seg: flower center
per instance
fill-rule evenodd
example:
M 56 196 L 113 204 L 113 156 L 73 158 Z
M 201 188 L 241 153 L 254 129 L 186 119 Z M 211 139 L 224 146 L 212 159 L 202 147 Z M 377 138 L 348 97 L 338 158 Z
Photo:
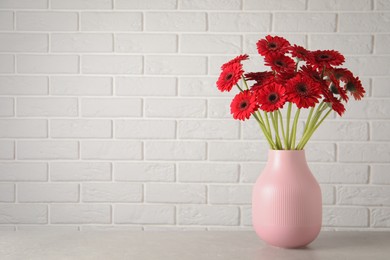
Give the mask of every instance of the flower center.
M 268 99 L 271 103 L 275 103 L 277 100 L 278 99 L 278 95 L 275 93 L 270 93 L 268 97 Z
M 241 102 L 239 106 L 241 108 L 239 109 L 243 109 L 247 108 L 248 104 L 247 101 L 242 101 L 244 102 Z
M 330 55 L 325 54 L 322 54 L 318 57 L 323 60 L 331 58 L 328 56 Z
M 296 88 L 298 93 L 302 94 L 306 94 L 307 92 L 307 86 L 303 83 L 299 83 Z
M 284 67 L 284 63 L 280 60 L 276 60 L 278 61 L 275 61 L 275 65 L 279 66 L 280 67 Z
M 227 73 L 226 80 L 230 80 L 233 76 L 232 72 L 231 74 L 230 72 L 228 75 Z
M 356 86 L 351 82 L 347 82 L 345 86 L 348 91 L 352 92 L 356 91 Z
M 269 45 L 268 45 L 270 49 L 274 49 L 278 46 L 276 44 L 272 42 L 273 43 L 269 43 Z

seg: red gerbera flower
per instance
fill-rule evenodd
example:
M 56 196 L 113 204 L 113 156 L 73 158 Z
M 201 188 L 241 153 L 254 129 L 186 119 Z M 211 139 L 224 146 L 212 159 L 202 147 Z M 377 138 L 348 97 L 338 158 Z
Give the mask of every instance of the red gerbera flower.
M 277 36 L 273 37 L 269 35 L 263 39 L 259 40 L 256 45 L 257 45 L 257 49 L 259 54 L 263 56 L 265 56 L 271 53 L 278 53 L 283 54 L 287 52 L 290 45 L 290 44 L 286 39 Z
M 326 68 L 328 68 L 332 66 L 337 66 L 342 64 L 345 60 L 344 56 L 338 52 L 333 50 L 319 50 L 311 52 L 311 56 L 308 62 L 311 66 L 312 65 L 316 70 L 317 68 L 321 70 L 325 67 Z
M 236 57 L 228 62 L 222 65 L 221 68 L 223 70 L 228 66 L 235 63 L 240 63 L 241 61 L 249 59 L 249 56 L 246 54 L 242 55 L 240 55 Z
M 294 44 L 294 45 L 289 48 L 290 52 L 293 58 L 294 57 L 295 57 L 301 60 L 303 60 L 305 61 L 309 59 L 311 55 L 311 52 L 304 48 L 305 47 L 299 46 Z
M 265 57 L 265 65 L 269 66 L 275 71 L 279 73 L 291 73 L 294 71 L 295 67 L 295 62 L 291 58 L 279 53 L 271 53 Z
M 333 110 L 339 114 L 341 117 L 344 112 L 345 112 L 345 108 L 344 106 L 339 99 L 337 99 L 332 96 L 330 96 L 323 101 L 331 104 Z
M 256 97 L 254 93 L 248 90 L 243 91 L 245 92 L 241 92 L 236 95 L 232 101 L 231 105 L 230 106 L 232 115 L 233 113 L 233 118 L 236 119 L 242 120 L 249 119 L 252 113 L 256 111 L 258 108 L 257 102 L 256 101 Z
M 350 92 L 356 101 L 357 100 L 361 100 L 362 97 L 364 97 L 365 91 L 363 87 L 359 78 L 357 77 L 355 78 L 353 77 L 348 80 L 348 81 L 345 85 L 346 90 Z
M 332 70 L 331 71 L 331 72 L 334 76 L 337 79 L 346 82 L 350 79 L 354 77 L 353 76 L 352 72 L 347 69 L 343 68 L 336 68 Z
M 292 102 L 296 104 L 298 108 L 303 108 L 314 107 L 318 100 L 321 96 L 321 92 L 319 88 L 318 84 L 313 81 L 308 77 L 297 74 L 294 78 L 290 79 L 286 84 L 287 98 L 290 102 Z
M 280 84 L 276 83 L 271 83 L 261 88 L 258 92 L 257 99 L 260 105 L 260 108 L 265 111 L 270 112 L 271 112 L 280 108 L 282 108 L 286 101 L 285 91 L 284 87 Z
M 238 63 L 233 63 L 231 64 L 226 66 L 222 72 L 221 73 L 217 82 L 216 83 L 219 90 L 223 92 L 223 91 L 227 91 L 229 92 L 232 88 L 240 79 L 243 73 L 242 64 Z
M 259 84 L 265 84 L 268 80 L 274 76 L 275 75 L 271 72 L 269 71 L 265 71 L 263 72 L 253 72 L 247 73 L 244 75 L 246 80 L 252 80 L 256 81 L 256 85 Z

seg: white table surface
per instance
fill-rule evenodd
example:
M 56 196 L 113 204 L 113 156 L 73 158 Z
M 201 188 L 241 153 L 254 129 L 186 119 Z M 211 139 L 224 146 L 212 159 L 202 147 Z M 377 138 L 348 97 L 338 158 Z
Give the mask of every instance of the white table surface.
M 152 260 L 156 259 L 205 260 L 211 259 L 236 260 L 275 260 L 284 259 L 311 260 L 324 259 L 329 260 L 339 259 L 390 260 L 390 232 L 322 232 L 314 242 L 304 249 L 282 249 L 265 245 L 253 232 L 241 231 L 215 231 L 193 232 L 189 231 L 181 232 L 159 232 L 111 231 L 53 232 L 19 231 L 17 232 L 0 232 L 0 259 L 37 259 L 41 260 L 82 259 L 106 260 L 127 259 L 141 260 L 145 259 Z

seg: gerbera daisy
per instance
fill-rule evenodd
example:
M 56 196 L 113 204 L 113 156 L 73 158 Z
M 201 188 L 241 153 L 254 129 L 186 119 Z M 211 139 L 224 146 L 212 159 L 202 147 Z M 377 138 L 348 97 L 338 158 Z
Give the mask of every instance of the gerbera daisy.
M 268 112 L 271 112 L 280 108 L 283 108 L 283 106 L 286 100 L 285 92 L 286 92 L 284 88 L 281 84 L 275 83 L 271 83 L 261 88 L 258 92 L 257 99 L 259 103 L 261 109 Z
M 249 59 L 249 56 L 246 54 L 242 55 L 240 55 L 236 57 L 228 62 L 222 65 L 221 68 L 223 70 L 228 66 L 234 63 L 240 63 L 241 61 Z
M 278 53 L 283 54 L 287 52 L 290 45 L 290 43 L 285 39 L 281 37 L 275 36 L 273 37 L 269 35 L 263 39 L 259 40 L 256 45 L 257 45 L 257 49 L 259 54 L 263 56 L 265 56 L 271 53 Z
M 330 90 L 335 94 L 340 95 L 340 96 L 344 101 L 348 101 L 348 97 L 345 89 L 343 89 L 340 85 L 340 80 L 336 78 L 334 74 L 332 73 L 330 73 L 329 76 L 328 76 L 331 82 L 330 85 Z
M 266 66 L 270 66 L 273 70 L 279 73 L 291 73 L 294 71 L 295 67 L 295 63 L 293 59 L 282 54 L 276 53 L 271 53 L 265 57 L 265 64 Z
M 216 83 L 219 90 L 223 92 L 223 91 L 227 91 L 229 92 L 232 88 L 240 79 L 243 73 L 242 64 L 238 63 L 233 63 L 231 64 L 226 66 L 222 72 L 221 73 L 217 82 Z
M 305 47 L 299 46 L 294 44 L 294 45 L 289 47 L 290 52 L 292 57 L 295 57 L 301 60 L 303 60 L 305 61 L 309 59 L 311 55 L 311 52 L 304 48 Z
M 338 52 L 333 50 L 319 50 L 311 52 L 310 60 L 309 58 L 308 63 L 314 67 L 316 70 L 317 68 L 321 70 L 324 68 L 328 68 L 332 66 L 337 66 L 342 64 L 345 60 L 344 56 Z
M 357 100 L 361 100 L 362 97 L 364 97 L 365 91 L 363 87 L 359 78 L 357 77 L 355 78 L 353 77 L 348 80 L 348 81 L 345 85 L 346 90 L 350 92 L 356 101 Z
M 232 114 L 234 119 L 244 120 L 250 118 L 251 114 L 257 110 L 258 106 L 256 101 L 256 97 L 254 93 L 248 90 L 238 93 L 234 98 L 230 106 L 231 110 L 231 114 Z
M 256 84 L 263 84 L 268 81 L 268 80 L 274 76 L 275 75 L 271 72 L 269 71 L 265 71 L 263 72 L 251 72 L 247 73 L 244 75 L 246 80 L 252 80 L 256 81 Z
M 329 103 L 330 103 L 332 107 L 332 109 L 336 112 L 341 116 L 345 112 L 345 108 L 344 106 L 339 99 L 337 99 L 332 96 L 332 97 L 327 98 L 323 101 Z
M 306 76 L 302 76 L 301 74 L 297 74 L 294 78 L 290 79 L 286 84 L 287 99 L 291 102 L 295 103 L 298 108 L 303 108 L 314 107 L 317 102 L 318 104 L 318 100 L 321 96 L 321 93 L 317 83 L 316 83 Z
M 353 76 L 352 72 L 347 69 L 343 68 L 337 68 L 330 70 L 330 73 L 332 73 L 336 79 L 346 82 L 350 79 L 354 77 Z

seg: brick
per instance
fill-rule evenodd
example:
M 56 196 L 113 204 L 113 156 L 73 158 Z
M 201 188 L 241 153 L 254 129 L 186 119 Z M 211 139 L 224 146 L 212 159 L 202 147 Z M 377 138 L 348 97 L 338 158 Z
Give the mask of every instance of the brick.
M 113 38 L 112 34 L 82 33 L 68 33 L 66 34 L 51 34 L 51 51 L 54 52 L 107 52 L 113 52 Z
M 0 183 L 0 202 L 14 202 L 15 200 L 15 185 L 11 183 Z
M 231 118 L 232 121 L 232 115 L 230 113 L 230 105 L 232 100 L 230 97 L 229 99 L 223 98 L 212 98 L 208 99 L 208 117 L 213 118 Z
M 0 51 L 5 52 L 47 52 L 48 48 L 48 36 L 45 34 L 36 34 L 22 33 L 24 34 L 16 33 L 0 33 Z
M 323 205 L 330 205 L 335 203 L 335 189 L 333 185 L 327 185 L 321 184 L 322 200 Z
M 371 134 L 372 140 L 378 141 L 382 140 L 383 141 L 390 140 L 390 138 L 388 134 L 390 131 L 390 122 L 384 121 L 374 121 L 372 122 L 371 123 Z
M 26 119 L 2 119 L 0 122 L 0 137 L 9 138 L 24 138 L 47 137 L 47 120 L 41 119 L 34 120 Z
M 81 15 L 81 31 L 135 31 L 142 31 L 142 14 L 137 12 L 128 13 L 126 12 L 83 12 Z
M 241 45 L 241 36 L 233 35 L 213 35 L 185 34 L 180 36 L 180 52 L 185 53 L 230 53 L 234 54 L 240 52 L 242 48 Z
M 309 0 L 308 8 L 309 10 L 324 11 L 358 11 L 371 10 L 371 1 L 369 0 L 349 0 L 345 1 L 329 0 Z
M 144 147 L 145 145 L 145 158 L 148 160 L 206 160 L 206 146 L 205 142 L 191 141 L 146 141 Z
M 47 0 L 2 0 L 0 4 L 0 8 L 9 9 L 46 9 L 47 7 Z
M 239 208 L 230 206 L 219 206 L 197 205 L 184 205 L 178 207 L 178 224 L 183 225 L 212 225 L 231 226 L 238 225 L 239 221 Z
M 218 56 L 214 55 L 209 57 L 209 73 L 207 74 L 215 76 L 216 80 L 216 82 L 218 78 L 221 73 L 221 67 L 222 65 L 236 57 L 238 55 L 232 55 Z M 247 60 L 242 63 L 244 68 L 244 71 L 251 71 L 247 69 L 247 65 L 250 60 Z M 260 64 L 260 67 L 262 62 L 263 64 L 263 60 L 261 60 L 261 64 L 259 61 L 258 67 Z M 261 68 L 257 67 L 256 70 L 257 71 L 261 70 Z M 238 92 L 238 88 L 233 89 Z M 239 84 L 241 84 L 240 81 Z M 252 56 L 251 59 L 253 58 Z
M 202 99 L 182 99 L 178 98 L 174 99 L 154 99 L 145 99 L 145 113 L 146 117 L 154 117 L 177 118 L 196 118 L 205 117 L 206 111 L 206 100 Z M 160 109 L 163 107 L 165 109 Z
M 388 162 L 390 155 L 390 144 L 386 143 L 339 143 L 339 161 L 344 162 L 360 162 L 358 163 L 365 162 Z
M 222 93 L 217 89 L 216 85 L 217 77 L 205 77 L 199 76 L 201 77 L 183 77 L 179 78 L 179 96 L 200 96 L 205 97 L 216 96 L 221 97 L 232 96 L 232 94 L 227 92 Z
M 53 160 L 74 159 L 78 158 L 78 141 L 69 141 L 47 140 L 42 140 L 40 141 L 18 141 L 17 146 L 17 159 L 36 159 Z
M 3 224 L 46 224 L 48 221 L 48 211 L 46 205 L 38 204 L 0 204 L 0 223 Z
M 214 161 L 226 161 L 224 160 L 233 161 L 254 161 L 265 160 L 268 153 L 268 144 L 261 142 L 252 142 L 242 141 L 238 142 L 218 141 L 211 141 L 208 146 L 209 150 L 209 160 Z
M 102 225 L 88 225 L 84 226 L 80 226 L 80 231 L 85 231 L 90 232 L 90 231 L 94 232 L 99 231 L 97 232 L 106 231 L 129 231 L 143 231 L 143 227 L 141 226 L 126 226 L 122 225 L 118 226 Z
M 54 162 L 50 164 L 50 177 L 51 181 L 111 181 L 111 164 L 107 162 Z
M 346 186 L 338 187 L 337 192 L 337 203 L 344 205 L 360 205 L 381 206 L 386 206 L 390 205 L 390 189 L 386 186 L 382 186 L 376 185 L 378 186 Z
M 382 77 L 380 78 L 374 78 L 372 82 L 372 96 L 377 97 L 390 97 L 390 88 L 388 83 L 389 83 L 390 78 L 386 77 Z
M 21 183 L 17 185 L 17 193 L 19 202 L 48 202 L 46 203 L 55 202 L 77 202 L 79 198 L 79 184 L 63 184 L 41 183 Z
M 177 174 L 179 182 L 188 182 L 211 183 L 226 183 L 237 182 L 239 177 L 239 167 L 237 164 L 217 163 L 178 163 L 178 172 Z
M 145 56 L 145 73 L 152 75 L 202 75 L 206 74 L 207 70 L 207 61 L 206 57 L 198 56 Z
M 114 223 L 119 224 L 174 224 L 175 220 L 175 207 L 170 205 L 139 205 L 119 204 L 114 206 Z
M 361 35 L 339 34 L 335 35 L 323 34 L 314 34 L 309 36 L 309 43 L 310 49 L 333 49 L 338 51 L 344 54 L 370 54 L 373 48 L 372 44 L 373 40 L 371 35 Z
M 375 36 L 375 53 L 378 54 L 390 54 L 390 52 L 387 47 L 390 43 L 390 34 L 379 34 Z
M 107 224 L 111 222 L 111 206 L 104 204 L 50 204 L 50 222 L 54 224 Z
M 311 138 L 311 140 L 316 140 L 339 141 L 337 140 L 344 141 L 350 140 L 353 141 L 363 141 L 368 140 L 368 124 L 365 122 L 357 122 L 329 121 L 325 121 L 315 132 Z
M 371 182 L 374 184 L 390 184 L 390 166 L 388 165 L 371 165 L 371 172 L 370 176 L 371 178 Z
M 346 112 L 343 118 L 350 119 L 348 118 L 355 119 L 388 119 L 388 114 L 390 110 L 390 104 L 387 99 L 377 99 L 373 100 L 365 99 L 367 100 L 362 100 L 358 102 L 349 102 L 346 106 Z
M 0 163 L 0 181 L 10 181 L 14 182 L 23 181 L 47 181 L 47 171 L 48 171 L 46 163 L 34 163 L 20 162 L 15 163 L 14 162 L 10 163 Z
M 267 34 L 261 34 L 258 33 L 254 34 L 245 34 L 244 37 L 244 52 L 248 54 L 254 54 L 254 58 L 258 55 L 257 46 L 256 44 L 259 40 L 264 39 Z M 283 37 L 287 40 L 293 45 L 294 44 L 306 47 L 306 35 L 300 34 L 282 33 L 278 33 L 278 37 Z M 294 1 L 289 1 L 290 4 Z M 252 59 L 252 57 L 249 58 Z M 310 35 L 313 36 L 315 35 Z
M 386 0 L 376 0 L 376 10 L 390 10 L 390 3 Z
M 336 28 L 336 15 L 332 13 L 284 13 L 274 13 L 274 31 L 278 33 L 281 32 L 328 32 L 335 32 Z
M 176 0 L 167 0 L 163 1 L 157 0 L 145 0 L 141 1 L 135 0 L 116 0 L 115 3 L 115 8 L 118 9 L 131 9 L 129 10 L 138 9 L 176 9 L 177 5 Z
M 6 54 L 1 54 L 0 57 L 0 73 L 14 73 L 15 62 L 14 59 L 14 55 Z
M 368 175 L 369 169 L 367 165 L 338 164 L 330 163 L 331 164 L 319 163 L 310 163 L 309 167 L 319 183 L 346 184 L 363 184 L 368 182 Z
M 209 30 L 213 32 L 259 32 L 269 31 L 271 26 L 271 14 L 267 13 L 246 13 L 210 13 L 208 17 L 209 19 Z
M 48 92 L 48 81 L 47 77 L 37 76 L 2 76 L 0 79 L 0 94 L 5 95 L 46 95 Z
M 52 95 L 78 96 L 108 96 L 112 94 L 112 80 L 110 77 L 94 76 L 54 76 L 50 78 L 50 91 Z
M 1 140 L 0 143 L 0 159 L 14 159 L 15 157 L 15 147 L 14 141 L 6 140 Z
M 14 114 L 14 100 L 13 98 L 5 97 L 0 97 L 0 116 L 6 117 L 15 115 Z
M 242 132 L 243 139 L 250 140 L 262 140 L 266 141 L 266 139 L 257 121 L 251 117 L 249 121 L 244 122 L 241 124 Z M 234 119 L 230 119 L 231 122 Z
M 308 162 L 331 162 L 336 161 L 336 149 L 335 144 L 331 143 L 321 143 L 309 142 L 307 146 L 305 147 L 305 151 L 306 157 Z
M 255 183 L 257 179 L 260 175 L 264 169 L 266 164 L 264 163 L 255 163 L 249 162 L 251 163 L 244 162 L 246 163 L 242 163 L 240 169 L 240 182 L 245 183 Z
M 50 133 L 51 137 L 60 138 L 108 138 L 112 137 L 112 125 L 111 120 L 100 120 L 91 119 L 93 120 L 81 119 L 55 119 L 50 121 Z
M 79 227 L 78 226 L 64 225 L 21 225 L 17 226 L 17 231 L 28 232 L 40 232 L 49 233 L 54 232 L 52 233 L 63 232 L 77 232 L 79 231 Z
M 176 96 L 176 79 L 173 77 L 117 77 L 115 81 L 115 90 L 116 95 L 125 96 Z
M 178 123 L 178 138 L 183 139 L 235 139 L 239 138 L 239 123 L 232 120 L 180 120 Z
M 370 226 L 375 227 L 390 227 L 390 217 L 389 219 L 390 213 L 390 208 L 374 208 L 372 209 L 371 210 L 370 219 L 371 221 Z
M 83 141 L 81 144 L 81 158 L 86 159 L 92 159 L 115 160 L 138 160 L 142 159 L 142 143 L 138 141 Z
M 81 197 L 83 202 L 141 202 L 143 195 L 143 191 L 142 184 L 122 183 L 86 183 L 82 185 L 81 193 Z
M 179 0 L 179 3 L 180 9 L 189 10 L 240 10 L 241 8 L 241 1 L 239 0 L 213 0 L 215 1 L 201 0 L 194 1 L 188 0 Z
M 193 31 L 206 31 L 207 24 L 206 19 L 206 14 L 202 12 L 147 12 L 145 15 L 145 31 L 184 31 L 188 32 Z
M 253 189 L 252 185 L 210 185 L 208 191 L 209 203 L 214 204 L 226 204 L 230 205 L 243 204 L 250 204 L 252 199 L 252 189 Z
M 159 163 L 143 162 L 138 163 L 114 163 L 114 181 L 128 181 L 145 182 L 149 181 L 158 182 L 162 181 L 165 182 L 171 182 L 175 180 L 175 165 L 171 163 Z
M 13 30 L 14 24 L 13 19 L 14 21 L 14 13 L 11 11 L 0 11 L 0 30 L 10 31 Z
M 142 103 L 141 99 L 135 98 L 86 98 L 81 100 L 81 112 L 82 116 L 93 117 L 134 117 L 141 116 L 142 112 Z
M 368 226 L 368 210 L 365 208 L 338 207 L 337 207 L 323 207 L 323 226 L 328 227 L 337 227 L 341 226 L 350 227 L 364 227 Z
M 36 97 L 32 98 L 18 98 L 16 107 L 18 116 L 43 117 L 49 117 L 56 116 L 60 117 L 69 116 L 76 116 L 78 113 L 78 106 L 76 98 L 59 98 L 47 97 L 41 98 Z
M 116 34 L 115 41 L 115 52 L 136 53 L 172 53 L 177 52 L 177 36 L 174 34 L 147 34 L 144 33 L 140 34 Z
M 86 74 L 141 74 L 143 69 L 143 58 L 140 56 L 115 55 L 87 55 L 82 57 L 81 68 L 82 72 Z
M 176 184 L 146 184 L 145 191 L 145 202 L 164 203 L 206 203 L 206 186 L 198 184 Z
M 265 0 L 245 0 L 244 3 L 244 9 L 249 10 L 267 10 L 265 11 L 274 10 L 305 10 L 306 6 L 306 1 L 302 0 L 297 0 L 293 1 L 289 0 L 269 1 Z
M 60 74 L 78 73 L 79 69 L 79 57 L 76 55 L 26 55 L 17 55 L 17 71 L 20 73 L 43 74 Z
M 51 8 L 54 9 L 78 9 L 82 10 L 89 9 L 112 9 L 112 1 L 114 0 L 81 0 L 83 1 L 75 0 L 69 0 L 65 1 L 57 0 L 51 0 Z
M 16 29 L 24 31 L 78 31 L 78 14 L 73 12 L 18 12 L 16 15 Z
M 205 227 L 197 227 L 179 226 L 158 226 L 153 225 L 149 226 L 144 226 L 143 229 L 145 231 L 206 231 L 209 230 Z
M 115 121 L 115 138 L 123 138 L 146 139 L 174 139 L 176 134 L 176 122 L 172 120 L 147 120 L 144 119 L 140 120 L 119 120 Z
M 390 13 L 383 12 L 373 13 L 369 12 L 365 13 L 361 12 L 357 13 L 339 13 L 339 25 L 338 30 L 341 32 L 365 32 L 369 33 L 382 32 L 387 32 L 390 25 Z
M 355 75 L 359 75 L 359 77 L 372 76 L 388 76 L 390 72 L 390 68 L 388 66 L 390 62 L 389 56 L 376 56 L 370 55 L 372 56 L 359 56 L 347 57 L 344 67 L 348 67 Z

